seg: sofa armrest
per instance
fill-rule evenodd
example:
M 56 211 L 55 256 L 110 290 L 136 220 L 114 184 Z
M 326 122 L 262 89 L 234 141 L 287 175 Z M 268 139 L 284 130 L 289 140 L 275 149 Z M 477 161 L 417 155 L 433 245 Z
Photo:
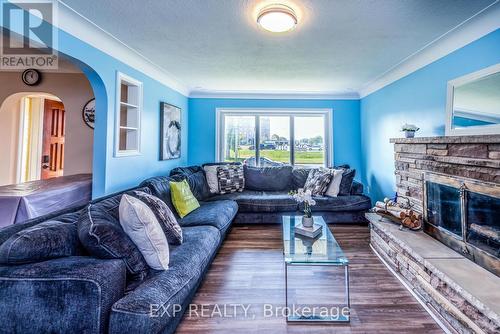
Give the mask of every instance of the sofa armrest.
M 126 271 L 125 264 L 120 260 L 104 260 L 87 257 L 67 257 L 42 262 L 15 266 L 0 266 L 0 322 L 5 332 L 20 333 L 34 332 L 43 333 L 63 333 L 67 332 L 82 333 L 102 333 L 107 331 L 109 315 L 113 303 L 124 295 L 126 280 Z
M 362 195 L 364 190 L 364 187 L 362 183 L 355 181 L 353 181 L 351 189 L 351 195 Z

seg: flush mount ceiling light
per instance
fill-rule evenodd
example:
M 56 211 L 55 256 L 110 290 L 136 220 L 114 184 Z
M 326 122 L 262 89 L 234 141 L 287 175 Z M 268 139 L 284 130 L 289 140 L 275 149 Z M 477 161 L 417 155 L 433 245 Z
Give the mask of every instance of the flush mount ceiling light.
M 275 4 L 264 7 L 259 13 L 257 19 L 257 23 L 264 29 L 269 31 L 278 33 L 290 31 L 295 27 L 298 22 L 297 17 L 293 9 L 285 5 L 279 4 Z

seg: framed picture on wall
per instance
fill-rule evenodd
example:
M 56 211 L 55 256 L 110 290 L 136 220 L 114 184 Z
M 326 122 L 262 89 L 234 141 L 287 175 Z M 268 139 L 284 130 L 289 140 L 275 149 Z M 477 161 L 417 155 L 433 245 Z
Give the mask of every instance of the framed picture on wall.
M 167 103 L 161 102 L 160 105 L 160 160 L 178 159 L 181 155 L 181 109 Z

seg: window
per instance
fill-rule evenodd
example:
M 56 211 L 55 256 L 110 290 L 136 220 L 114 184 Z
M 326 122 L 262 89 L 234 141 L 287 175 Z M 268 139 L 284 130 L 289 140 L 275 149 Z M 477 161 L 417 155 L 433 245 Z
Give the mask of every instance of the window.
M 141 121 L 142 99 L 142 83 L 135 80 L 120 73 L 117 74 L 117 112 L 116 121 L 117 125 L 116 144 L 115 156 L 135 155 L 140 153 L 140 129 Z
M 250 165 L 269 166 L 287 164 L 306 166 L 328 166 L 332 160 L 331 147 L 331 110 L 237 110 L 217 109 L 217 161 L 239 161 Z

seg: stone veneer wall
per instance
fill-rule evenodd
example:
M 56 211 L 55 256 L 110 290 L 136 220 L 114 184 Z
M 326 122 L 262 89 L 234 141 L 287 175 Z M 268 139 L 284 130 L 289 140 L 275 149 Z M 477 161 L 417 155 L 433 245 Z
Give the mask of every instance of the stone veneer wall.
M 432 172 L 461 177 L 482 181 L 486 181 L 500 184 L 500 135 L 486 135 L 484 136 L 457 136 L 443 137 L 401 138 L 391 139 L 391 143 L 394 143 L 395 155 L 395 169 L 397 192 L 401 195 L 409 197 L 416 211 L 423 212 L 423 184 L 425 172 Z
M 392 223 L 386 221 L 381 223 L 379 215 L 368 213 L 366 218 L 370 221 L 371 233 L 371 247 L 383 258 L 387 265 L 400 275 L 403 279 L 427 306 L 430 306 L 432 310 L 444 320 L 448 328 L 461 334 L 472 333 L 486 333 L 490 334 L 499 333 L 500 329 L 500 317 L 476 298 L 472 296 L 462 287 L 444 274 L 430 262 L 432 261 L 425 258 L 418 252 L 413 249 L 404 241 L 395 236 L 391 231 L 398 228 Z M 447 254 L 443 254 L 443 259 L 450 261 L 457 260 Z M 424 233 L 422 232 L 406 232 L 410 233 Z

